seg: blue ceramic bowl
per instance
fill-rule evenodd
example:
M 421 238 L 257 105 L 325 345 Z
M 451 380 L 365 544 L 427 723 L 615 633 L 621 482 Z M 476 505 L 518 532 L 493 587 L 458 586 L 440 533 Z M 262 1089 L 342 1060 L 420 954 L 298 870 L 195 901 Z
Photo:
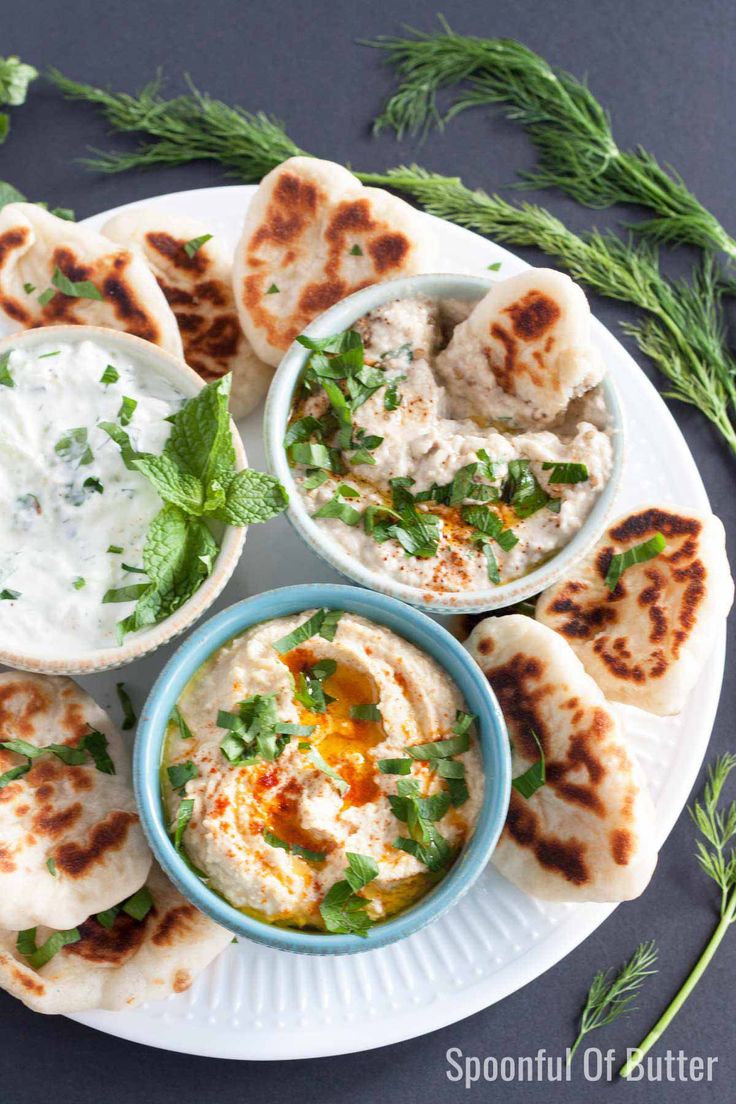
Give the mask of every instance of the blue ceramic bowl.
M 424 614 L 388 597 L 349 586 L 309 584 L 273 590 L 237 603 L 196 629 L 166 664 L 149 695 L 140 719 L 134 754 L 134 785 L 143 826 L 156 859 L 179 890 L 204 913 L 236 934 L 284 951 L 320 954 L 343 954 L 369 950 L 401 940 L 437 918 L 469 889 L 489 861 L 503 826 L 509 801 L 511 774 L 508 736 L 502 714 L 484 676 L 464 648 L 447 631 Z M 167 721 L 176 702 L 195 672 L 222 645 L 255 624 L 314 608 L 331 608 L 349 611 L 386 627 L 427 653 L 446 670 L 465 698 L 468 710 L 477 716 L 476 728 L 485 775 L 485 793 L 475 832 L 444 879 L 412 908 L 372 929 L 367 938 L 306 932 L 273 926 L 243 914 L 205 886 L 186 866 L 169 839 L 161 800 L 159 772 Z
M 290 502 L 287 516 L 299 535 L 311 549 L 344 576 L 366 587 L 436 613 L 474 613 L 504 608 L 531 597 L 552 585 L 593 547 L 602 534 L 621 480 L 624 450 L 624 429 L 622 412 L 616 389 L 609 376 L 604 379 L 602 389 L 613 433 L 613 466 L 610 478 L 579 531 L 552 559 L 520 578 L 481 590 L 434 594 L 422 588 L 405 584 L 387 574 L 366 568 L 358 558 L 349 555 L 309 513 L 287 460 L 283 442 L 296 390 L 310 353 L 295 342 L 283 358 L 269 389 L 264 417 L 264 437 L 268 466 L 288 491 Z M 474 303 L 484 296 L 494 281 L 486 278 L 454 274 L 438 274 L 407 277 L 370 286 L 346 297 L 320 316 L 303 331 L 311 338 L 323 338 L 346 330 L 368 312 L 396 298 L 455 299 Z

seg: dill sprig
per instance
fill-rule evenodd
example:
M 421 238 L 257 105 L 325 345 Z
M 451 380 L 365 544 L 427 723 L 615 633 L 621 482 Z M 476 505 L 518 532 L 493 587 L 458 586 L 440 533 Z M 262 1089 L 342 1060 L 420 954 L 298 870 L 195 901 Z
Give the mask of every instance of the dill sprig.
M 528 203 L 514 205 L 493 194 L 467 188 L 459 178 L 440 176 L 414 165 L 390 170 L 383 174 L 362 174 L 366 183 L 391 187 L 413 197 L 430 213 L 511 245 L 536 247 L 559 262 L 573 278 L 604 297 L 630 303 L 648 315 L 636 323 L 624 323 L 624 328 L 672 384 L 665 395 L 698 407 L 718 429 L 736 454 L 736 366 L 724 343 L 720 305 L 723 288 L 716 265 L 709 254 L 695 270 L 691 283 L 669 280 L 660 273 L 657 250 L 650 242 L 625 241 L 612 234 L 595 231 L 585 236 L 576 235 L 545 209 Z
M 567 1054 L 567 1064 L 569 1068 L 576 1051 L 582 1040 L 590 1031 L 606 1026 L 634 1009 L 633 1001 L 646 978 L 657 972 L 654 966 L 658 956 L 654 941 L 640 944 L 630 958 L 614 976 L 611 968 L 597 972 L 590 986 L 585 1004 L 582 1010 L 578 1034 Z
M 574 278 L 603 296 L 632 304 L 647 313 L 645 318 L 624 327 L 671 382 L 667 395 L 700 408 L 736 452 L 734 363 L 723 345 L 720 304 L 725 285 L 708 257 L 696 272 L 692 285 L 668 281 L 659 271 L 656 249 L 648 242 L 625 242 L 610 234 L 576 235 L 545 209 L 529 204 L 515 205 L 480 190 L 469 190 L 459 178 L 432 173 L 416 166 L 399 166 L 382 173 L 354 172 L 363 183 L 392 188 L 415 200 L 431 213 L 506 243 L 537 247 L 557 261 Z M 167 101 L 160 96 L 158 79 L 145 87 L 137 96 L 112 92 L 75 82 L 52 70 L 51 78 L 66 96 L 96 105 L 116 131 L 142 133 L 153 139 L 126 153 L 103 153 L 86 163 L 105 173 L 203 159 L 217 160 L 244 182 L 256 181 L 287 158 L 304 152 L 291 140 L 276 119 L 222 103 L 190 86 L 190 93 Z
M 736 241 L 697 199 L 674 169 L 664 167 L 645 149 L 621 150 L 614 140 L 609 115 L 583 82 L 566 72 L 552 67 L 540 56 L 517 41 L 456 35 L 440 16 L 443 31 L 428 35 L 411 29 L 412 38 L 383 37 L 364 44 L 386 51 L 388 61 L 399 77 L 398 87 L 373 125 L 376 131 L 389 126 L 401 137 L 406 133 L 425 134 L 432 125 L 438 126 L 467 108 L 493 104 L 504 104 L 506 116 L 522 125 L 540 155 L 536 168 L 521 174 L 525 186 L 537 188 L 558 187 L 585 206 L 601 209 L 617 204 L 634 204 L 654 211 L 654 217 L 635 223 L 632 229 L 654 241 L 695 245 L 705 249 L 717 248 L 736 258 Z M 457 97 L 447 113 L 441 115 L 436 102 L 438 91 L 468 81 L 470 86 Z
M 733 800 L 724 808 L 720 807 L 722 792 L 729 776 L 736 766 L 736 756 L 728 753 L 717 759 L 709 770 L 702 801 L 696 801 L 690 814 L 702 838 L 696 842 L 696 856 L 701 868 L 716 884 L 720 891 L 719 922 L 698 961 L 676 996 L 639 1046 L 635 1049 L 620 1071 L 621 1077 L 628 1077 L 668 1027 L 702 977 L 731 925 L 736 919 L 736 804 Z
M 232 107 L 200 91 L 189 81 L 190 92 L 168 100 L 160 96 L 161 80 L 160 75 L 135 94 L 116 93 L 71 80 L 53 68 L 48 75 L 66 98 L 88 102 L 97 106 L 114 130 L 127 133 L 142 132 L 155 139 L 125 153 L 96 151 L 98 157 L 85 159 L 87 166 L 108 173 L 162 165 L 177 165 L 200 159 L 215 160 L 229 168 L 232 174 L 247 182 L 257 182 L 272 169 L 286 159 L 303 153 L 290 139 L 278 121 L 263 113 L 251 113 L 238 106 Z

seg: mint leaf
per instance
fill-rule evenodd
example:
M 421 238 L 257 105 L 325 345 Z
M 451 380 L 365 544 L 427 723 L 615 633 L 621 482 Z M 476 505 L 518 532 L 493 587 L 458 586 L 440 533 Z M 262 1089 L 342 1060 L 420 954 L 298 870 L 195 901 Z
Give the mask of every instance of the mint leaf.
M 208 233 L 198 236 L 188 241 L 184 244 L 184 251 L 191 260 L 203 245 L 207 242 L 212 239 L 213 235 Z
M 264 829 L 262 834 L 264 839 L 270 846 L 284 850 L 308 861 L 319 862 L 323 862 L 326 858 L 326 853 L 311 850 L 299 844 L 294 843 L 290 843 L 282 839 L 268 829 Z
M 288 495 L 276 478 L 268 474 L 248 469 L 244 469 L 236 474 L 228 486 L 224 506 L 215 512 L 213 516 L 231 525 L 240 526 L 264 522 L 282 513 L 288 504 Z
M 542 470 L 551 472 L 548 478 L 550 483 L 555 484 L 572 484 L 587 481 L 589 477 L 587 466 L 583 463 L 569 462 L 542 462 Z
M 346 852 L 346 857 L 348 861 L 348 867 L 345 873 L 345 879 L 353 891 L 357 892 L 379 876 L 379 868 L 373 857 L 351 852 Z
M 280 654 L 285 654 L 317 634 L 330 641 L 334 639 L 338 623 L 344 611 L 338 610 L 319 609 L 305 621 L 285 636 L 273 642 L 272 647 Z
M 64 946 L 78 942 L 81 937 L 77 928 L 52 933 L 39 948 L 36 944 L 36 929 L 32 928 L 18 933 L 16 941 L 16 948 L 20 954 L 24 956 L 31 968 L 38 970 L 49 962 Z
M 662 532 L 657 532 L 653 537 L 642 543 L 632 547 L 621 553 L 613 554 L 605 578 L 605 585 L 611 591 L 615 590 L 624 571 L 636 564 L 646 562 L 660 554 L 666 547 L 666 542 Z
M 104 297 L 95 284 L 88 280 L 75 282 L 65 275 L 57 265 L 51 280 L 52 285 L 61 292 L 69 297 L 78 298 L 84 298 L 101 301 Z
M 512 787 L 527 800 L 539 789 L 546 784 L 546 762 L 543 748 L 535 732 L 531 729 L 531 734 L 536 744 L 541 757 L 520 775 L 512 779 Z
M 120 905 L 123 912 L 130 916 L 137 921 L 142 921 L 154 906 L 153 898 L 148 887 L 144 885 Z
M 311 747 L 308 754 L 314 766 L 333 781 L 342 797 L 349 790 L 349 785 L 341 775 L 330 766 L 321 754 L 316 748 Z
M 169 782 L 174 790 L 183 790 L 187 782 L 198 776 L 198 769 L 190 759 L 186 761 L 167 767 L 167 774 Z
M 335 934 L 355 934 L 365 938 L 373 922 L 367 912 L 368 900 L 358 895 L 358 891 L 377 877 L 380 872 L 374 858 L 347 851 L 346 855 L 348 863 L 344 879 L 334 884 L 328 892 L 320 906 L 320 911 L 327 930 Z
M 174 836 L 174 846 L 177 851 L 181 850 L 184 832 L 190 820 L 193 813 L 194 803 L 194 799 L 189 798 L 181 801 L 178 809 L 175 823 Z
M 131 467 L 140 472 L 146 477 L 163 500 L 177 506 L 186 513 L 196 515 L 202 514 L 204 492 L 201 481 L 195 476 L 181 469 L 173 459 L 165 453 L 157 456 L 152 454 L 140 454 L 131 461 Z
M 186 739 L 192 738 L 193 734 L 182 713 L 179 706 L 175 705 L 170 716 L 170 723 L 174 723 L 177 727 L 181 738 Z
M 0 209 L 10 203 L 25 202 L 26 198 L 21 192 L 8 182 L 0 181 Z M 2 142 L 4 135 L 0 132 L 0 142 Z M 28 285 L 24 285 L 24 289 L 28 293 Z M 32 286 L 30 290 L 36 290 Z
M 164 454 L 173 459 L 180 469 L 197 477 L 207 490 L 219 467 L 232 469 L 235 459 L 235 452 L 232 443 L 228 402 L 232 377 L 228 374 L 204 387 L 197 395 L 185 402 L 178 412 L 171 417 L 172 430 L 164 448 Z

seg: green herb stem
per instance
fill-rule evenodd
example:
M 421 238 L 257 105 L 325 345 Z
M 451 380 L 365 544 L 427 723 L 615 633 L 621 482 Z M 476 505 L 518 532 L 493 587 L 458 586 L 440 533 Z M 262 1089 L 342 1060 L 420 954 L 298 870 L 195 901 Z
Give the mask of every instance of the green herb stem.
M 665 169 L 645 149 L 621 150 L 614 139 L 608 114 L 586 85 L 567 72 L 553 68 L 538 54 L 514 40 L 457 36 L 440 17 L 442 31 L 430 35 L 411 30 L 412 38 L 384 37 L 364 44 L 384 51 L 400 82 L 373 126 L 376 131 L 389 126 L 400 138 L 406 133 L 425 134 L 433 125 L 439 127 L 462 111 L 476 106 L 504 105 L 508 118 L 522 125 L 540 155 L 536 168 L 522 174 L 523 186 L 536 188 L 557 187 L 583 205 L 600 210 L 621 202 L 652 209 L 654 217 L 635 224 L 632 229 L 654 241 L 691 244 L 707 250 L 717 248 L 736 258 L 736 243 L 711 212 L 700 203 L 673 169 Z M 437 92 L 469 82 L 443 117 L 437 107 Z
M 676 996 L 654 1026 L 619 1071 L 620 1077 L 627 1078 L 642 1061 L 650 1049 L 655 1045 L 687 1000 L 705 972 L 730 926 L 736 918 L 736 888 L 728 899 L 719 923 L 690 974 Z

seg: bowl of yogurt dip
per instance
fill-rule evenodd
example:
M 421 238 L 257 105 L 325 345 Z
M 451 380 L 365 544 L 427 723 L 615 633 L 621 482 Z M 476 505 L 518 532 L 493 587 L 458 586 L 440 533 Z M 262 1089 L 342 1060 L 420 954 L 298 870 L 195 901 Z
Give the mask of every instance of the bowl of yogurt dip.
M 143 824 L 158 860 L 183 893 L 202 910 L 234 933 L 280 949 L 319 954 L 351 953 L 386 945 L 419 929 L 457 901 L 484 869 L 503 827 L 510 793 L 509 745 L 504 721 L 489 685 L 460 643 L 426 615 L 390 598 L 353 587 L 313 584 L 279 589 L 247 599 L 216 615 L 192 634 L 164 668 L 142 712 L 134 759 L 134 782 Z
M 617 394 L 592 338 L 590 313 L 583 291 L 560 272 L 532 269 L 502 282 L 461 275 L 418 275 L 365 288 L 334 306 L 308 327 L 282 360 L 267 397 L 264 430 L 269 467 L 290 492 L 289 519 L 305 542 L 342 574 L 370 588 L 436 612 L 479 612 L 513 605 L 548 587 L 600 537 L 620 481 L 623 457 L 623 422 Z
M 183 362 L 146 341 L 124 333 L 88 326 L 56 326 L 17 333 L 0 342 L 0 507 L 4 519 L 0 539 L 0 664 L 43 673 L 85 674 L 128 664 L 183 631 L 211 605 L 230 577 L 244 546 L 245 529 L 222 524 L 213 526 L 207 575 L 183 604 L 150 626 L 122 634 L 119 627 L 132 613 L 149 577 L 142 565 L 148 530 L 164 504 L 148 479 L 125 464 L 123 450 L 103 427 L 112 425 L 140 453 L 159 456 L 172 430 L 169 419 L 203 388 L 202 380 Z M 231 425 L 236 468 L 247 466 L 243 445 Z

